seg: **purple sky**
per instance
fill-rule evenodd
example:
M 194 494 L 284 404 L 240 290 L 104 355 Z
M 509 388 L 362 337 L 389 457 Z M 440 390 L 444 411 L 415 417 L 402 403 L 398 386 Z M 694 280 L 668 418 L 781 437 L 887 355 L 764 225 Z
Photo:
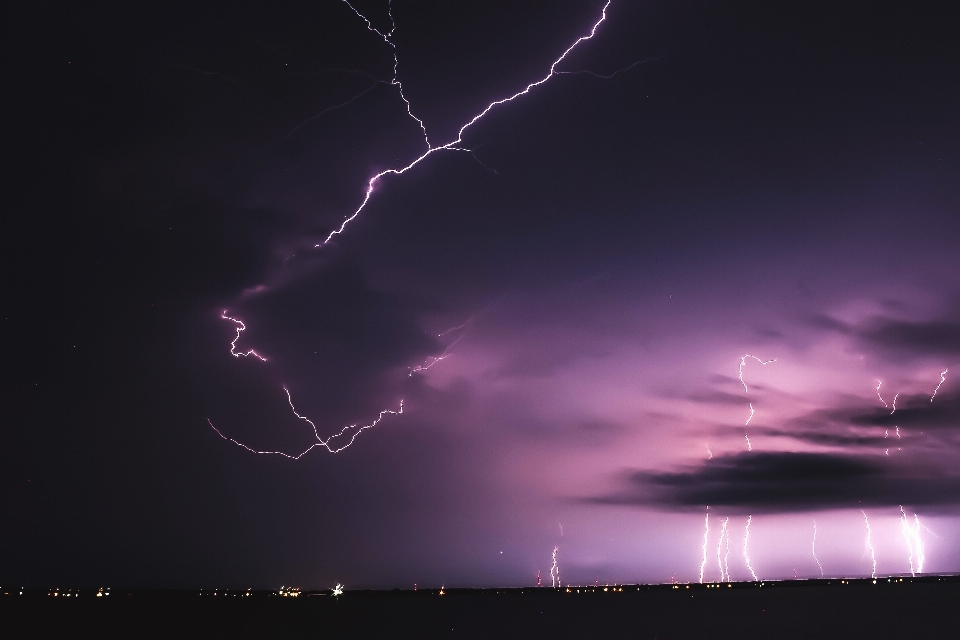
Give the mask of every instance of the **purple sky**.
M 4 241 L 4 320 L 12 357 L 6 368 L 2 578 L 8 582 L 196 587 L 303 587 L 520 586 L 548 579 L 555 546 L 563 583 L 689 581 L 752 578 L 743 550 L 761 579 L 871 575 L 875 556 L 877 575 L 909 573 L 923 543 L 923 573 L 960 572 L 960 272 L 958 47 L 938 5 L 611 3 L 605 20 L 555 68 L 560 74 L 478 119 L 451 150 L 436 151 L 401 175 L 385 175 L 344 232 L 323 243 L 363 202 L 367 180 L 383 170 L 408 166 L 428 149 L 392 78 L 394 51 L 344 2 L 219 6 L 108 5 L 8 17 L 51 38 L 64 17 L 67 46 L 34 69 L 27 37 L 7 46 L 8 81 L 24 97 L 6 107 L 21 160 L 3 180 L 17 185 L 8 208 L 22 212 Z M 393 4 L 398 79 L 434 148 L 455 139 L 461 126 L 488 105 L 545 77 L 554 61 L 600 19 L 603 2 L 432 4 Z M 218 432 L 255 450 L 301 453 L 320 440 L 398 409 L 334 455 L 318 446 L 297 460 L 251 453 L 216 436 Z M 57 149 L 65 170 L 61 191 L 43 189 L 44 149 Z M 383 34 L 391 29 L 386 2 L 354 5 Z M 70 112 L 58 133 L 41 130 L 41 105 Z

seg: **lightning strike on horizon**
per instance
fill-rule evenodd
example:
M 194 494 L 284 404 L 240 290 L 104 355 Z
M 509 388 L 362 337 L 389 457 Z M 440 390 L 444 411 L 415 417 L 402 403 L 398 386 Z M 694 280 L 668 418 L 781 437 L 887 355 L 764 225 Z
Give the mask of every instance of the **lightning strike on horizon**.
M 876 557 L 874 548 L 871 539 L 872 533 L 868 517 L 864 510 L 860 509 L 864 518 L 867 534 L 865 543 L 866 549 L 870 552 L 872 564 L 871 578 L 876 578 Z
M 729 581 L 729 574 L 726 572 L 721 554 L 725 537 L 727 542 L 727 551 L 729 554 L 729 535 L 727 527 L 728 528 L 729 516 L 722 521 L 722 524 L 717 549 L 717 556 L 718 566 L 720 573 L 720 581 Z
M 932 402 L 940 388 L 945 380 L 945 376 L 949 369 L 944 369 L 940 375 L 941 379 L 931 397 L 930 400 Z
M 287 395 L 288 403 L 295 416 L 311 425 L 316 441 L 300 454 L 293 455 L 278 451 L 264 451 L 256 450 L 232 438 L 226 436 L 215 427 L 209 418 L 208 423 L 211 427 L 222 439 L 227 440 L 251 452 L 259 454 L 269 454 L 280 455 L 287 458 L 297 460 L 316 447 L 323 447 L 331 453 L 337 453 L 351 446 L 358 435 L 364 430 L 372 428 L 381 422 L 386 414 L 399 415 L 403 413 L 403 401 L 401 400 L 398 410 L 384 410 L 379 413 L 378 418 L 369 424 L 358 427 L 356 424 L 347 426 L 325 440 L 319 436 L 316 425 L 313 421 L 297 412 L 293 404 L 289 389 L 283 387 Z M 347 433 L 351 429 L 355 429 L 346 444 L 340 446 L 332 446 L 331 442 Z
M 776 362 L 776 359 L 764 361 L 757 357 L 749 354 L 745 354 L 740 360 L 739 371 L 739 378 L 743 386 L 746 394 L 748 392 L 748 388 L 743 378 L 743 368 L 745 365 L 747 358 L 751 358 L 757 360 L 760 364 L 765 365 L 771 363 Z
M 699 575 L 699 583 L 703 585 L 704 576 L 704 572 L 707 560 L 707 546 L 709 531 L 709 507 L 707 505 L 705 515 L 705 526 L 702 550 L 702 560 Z
M 920 536 L 920 531 L 921 527 L 927 529 L 920 522 L 917 514 L 914 514 L 914 525 L 910 526 L 903 506 L 901 504 L 900 509 L 902 514 L 900 520 L 902 530 L 908 551 L 908 560 L 910 567 L 911 576 L 915 576 L 922 572 L 925 558 L 923 542 Z
M 424 123 L 412 113 L 409 101 L 404 97 L 401 84 L 397 77 L 398 62 L 395 44 L 390 40 L 395 26 L 390 8 L 391 31 L 386 34 L 375 28 L 370 21 L 346 0 L 343 1 L 362 19 L 367 23 L 367 29 L 379 35 L 394 51 L 394 79 L 390 82 L 398 87 L 402 98 L 407 106 L 409 116 L 417 121 L 423 133 L 427 150 L 404 167 L 380 171 L 368 180 L 365 194 L 358 208 L 342 222 L 338 228 L 331 231 L 323 242 L 316 244 L 315 249 L 326 245 L 337 235 L 342 234 L 347 225 L 361 213 L 368 203 L 376 185 L 382 177 L 389 174 L 400 175 L 411 169 L 433 153 L 445 150 L 467 151 L 462 146 L 464 132 L 496 107 L 528 94 L 532 89 L 543 84 L 558 73 L 555 68 L 575 48 L 582 42 L 592 39 L 601 23 L 606 20 L 606 12 L 611 0 L 607 1 L 601 12 L 601 16 L 592 27 L 588 35 L 580 37 L 563 52 L 551 65 L 548 72 L 542 79 L 529 83 L 525 88 L 506 98 L 494 101 L 464 124 L 460 128 L 456 139 L 441 145 L 433 146 L 430 142 Z
M 221 314 L 221 318 L 232 322 L 236 325 L 236 333 L 235 337 L 231 343 L 230 353 L 235 357 L 243 357 L 252 356 L 266 363 L 267 358 L 263 357 L 253 349 L 251 349 L 245 352 L 236 352 L 236 343 L 239 339 L 242 332 L 246 330 L 245 324 L 241 321 L 227 315 L 227 311 L 223 310 Z
M 816 549 L 815 547 L 817 535 L 817 526 L 814 520 L 814 531 L 812 545 L 812 554 L 820 572 L 821 578 L 824 578 L 824 573 L 823 568 L 816 554 Z
M 552 553 L 552 565 L 550 570 L 552 586 L 554 588 L 561 586 L 560 581 L 560 572 L 557 560 L 557 555 L 559 547 L 556 545 Z
M 748 553 L 748 548 L 749 532 L 752 519 L 752 515 L 749 515 L 746 525 L 743 546 L 743 553 L 746 565 L 754 581 L 759 581 L 759 580 L 752 566 Z

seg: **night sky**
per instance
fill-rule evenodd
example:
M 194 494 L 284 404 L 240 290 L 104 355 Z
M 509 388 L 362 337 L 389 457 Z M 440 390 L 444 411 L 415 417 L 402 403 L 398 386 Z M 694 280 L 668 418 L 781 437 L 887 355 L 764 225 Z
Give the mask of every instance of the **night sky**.
M 778 578 L 959 572 L 960 566 L 960 51 L 951 3 L 713 3 L 612 1 L 602 21 L 603 2 L 393 2 L 365 2 L 148 3 L 10 2 L 2 3 L 2 440 L 0 444 L 0 583 L 32 585 L 209 588 L 483 586 L 550 584 L 554 548 L 563 584 Z M 459 131 L 488 105 L 538 84 Z

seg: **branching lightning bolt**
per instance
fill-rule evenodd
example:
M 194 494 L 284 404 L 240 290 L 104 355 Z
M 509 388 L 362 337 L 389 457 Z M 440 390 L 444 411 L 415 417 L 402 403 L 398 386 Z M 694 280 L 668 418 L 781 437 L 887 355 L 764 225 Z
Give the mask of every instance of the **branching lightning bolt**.
M 949 369 L 945 369 L 941 372 L 940 377 L 941 379 L 931 397 L 930 400 L 932 402 L 940 388 L 945 381 L 945 377 Z
M 748 553 L 748 544 L 750 528 L 752 520 L 752 515 L 749 514 L 745 529 L 745 533 L 743 543 L 743 553 L 746 565 L 754 581 L 759 581 L 759 580 L 752 566 Z
M 343 233 L 347 226 L 364 210 L 381 178 L 389 174 L 398 175 L 405 173 L 432 154 L 439 151 L 459 151 L 468 153 L 480 162 L 471 150 L 463 145 L 463 136 L 468 129 L 496 107 L 517 99 L 561 73 L 555 68 L 581 43 L 594 37 L 599 27 L 606 19 L 611 0 L 603 6 L 600 17 L 591 27 L 588 34 L 578 38 L 550 65 L 549 70 L 544 77 L 528 84 L 525 88 L 507 97 L 492 102 L 461 126 L 455 139 L 441 145 L 434 146 L 431 142 L 424 122 L 413 113 L 411 104 L 405 95 L 398 73 L 399 63 L 396 44 L 391 39 L 397 27 L 392 12 L 392 2 L 388 1 L 389 31 L 384 32 L 376 28 L 369 19 L 357 10 L 349 0 L 342 0 L 354 13 L 365 22 L 368 30 L 377 35 L 392 49 L 393 57 L 392 77 L 389 82 L 366 74 L 373 80 L 373 84 L 344 102 L 327 108 L 303 122 L 292 130 L 287 137 L 291 136 L 308 123 L 331 111 L 345 107 L 380 85 L 396 86 L 401 99 L 405 105 L 408 116 L 417 123 L 423 135 L 426 150 L 405 166 L 384 170 L 369 178 L 364 195 L 358 207 L 333 230 L 315 248 L 325 246 L 336 236 Z M 365 426 L 350 425 L 327 439 L 320 438 L 314 423 L 296 411 L 288 390 L 284 387 L 291 409 L 296 416 L 312 425 L 317 442 L 296 456 L 278 451 L 258 451 L 222 434 L 208 418 L 208 422 L 221 438 L 228 440 L 252 452 L 281 455 L 297 460 L 318 445 L 329 451 L 335 453 L 349 446 L 360 432 L 375 426 L 388 414 L 400 414 L 404 410 L 401 399 L 399 410 L 382 410 L 376 420 Z M 231 344 L 231 356 L 252 356 L 262 361 L 268 360 L 253 349 L 244 352 L 236 351 L 236 344 L 241 334 L 246 328 L 243 322 L 227 315 L 225 310 L 221 317 L 235 323 L 237 332 Z M 439 356 L 431 357 L 430 361 L 411 369 L 408 375 L 425 370 L 447 357 L 449 349 L 456 341 Z M 344 437 L 348 432 L 352 432 L 346 444 L 340 447 L 330 444 L 337 438 Z M 640 61 L 612 73 L 608 79 L 645 61 Z
M 362 19 L 366 22 L 368 30 L 378 34 L 394 51 L 394 76 L 390 84 L 397 86 L 401 96 L 407 107 L 408 115 L 418 123 L 422 131 L 428 149 L 404 167 L 384 170 L 376 174 L 368 180 L 365 194 L 358 208 L 342 222 L 340 226 L 329 233 L 325 240 L 314 247 L 326 246 L 336 235 L 342 234 L 344 230 L 365 208 L 377 184 L 381 178 L 389 174 L 400 175 L 417 165 L 433 153 L 446 150 L 459 151 L 471 151 L 463 146 L 463 136 L 466 130 L 482 118 L 493 109 L 527 94 L 533 89 L 543 84 L 559 73 L 556 68 L 580 43 L 593 38 L 601 23 L 606 20 L 606 11 L 610 4 L 610 0 L 603 7 L 600 18 L 594 24 L 587 35 L 580 37 L 563 52 L 551 65 L 547 74 L 539 80 L 530 83 L 523 89 L 506 98 L 494 101 L 464 124 L 460 128 L 456 139 L 441 145 L 433 146 L 430 142 L 424 123 L 412 113 L 410 104 L 403 93 L 401 84 L 397 76 L 398 62 L 395 45 L 391 40 L 395 24 L 390 10 L 391 31 L 386 34 L 375 28 L 372 23 L 346 0 L 343 1 Z
M 918 515 L 914 513 L 914 521 L 912 525 L 910 524 L 902 505 L 901 504 L 900 509 L 902 514 L 900 519 L 902 530 L 908 550 L 908 559 L 912 577 L 922 572 L 925 558 L 924 547 L 920 534 L 921 528 L 929 530 L 920 523 Z
M 864 510 L 861 510 L 865 523 L 867 533 L 865 545 L 871 556 L 872 565 L 871 578 L 876 578 L 876 557 L 874 548 L 871 541 L 872 533 L 868 517 Z
M 289 390 L 284 387 L 290 407 L 296 417 L 311 425 L 316 442 L 299 454 L 293 455 L 278 451 L 264 451 L 256 450 L 232 438 L 226 436 L 213 425 L 212 421 L 208 419 L 208 423 L 220 437 L 233 443 L 251 452 L 259 454 L 269 454 L 280 455 L 287 458 L 297 460 L 316 447 L 323 447 L 331 453 L 338 453 L 351 445 L 362 431 L 372 428 L 381 422 L 385 415 L 391 414 L 398 415 L 403 413 L 403 401 L 401 400 L 398 410 L 382 410 L 374 421 L 366 425 L 359 426 L 355 424 L 344 427 L 337 433 L 325 439 L 319 436 L 315 423 L 305 416 L 298 413 L 293 404 Z M 350 438 L 341 446 L 331 444 L 334 440 L 345 436 L 350 431 Z

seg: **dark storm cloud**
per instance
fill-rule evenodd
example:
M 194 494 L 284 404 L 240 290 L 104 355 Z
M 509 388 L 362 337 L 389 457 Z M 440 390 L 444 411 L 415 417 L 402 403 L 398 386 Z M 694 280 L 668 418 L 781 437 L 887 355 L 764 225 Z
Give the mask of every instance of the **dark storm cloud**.
M 900 396 L 896 411 L 887 408 L 855 406 L 816 410 L 791 420 L 780 427 L 754 427 L 756 433 L 774 437 L 784 437 L 823 446 L 839 447 L 902 448 L 908 444 L 920 446 L 955 446 L 960 440 L 960 393 L 938 395 L 934 403 L 928 395 Z M 893 435 L 899 426 L 899 436 Z
M 590 498 L 590 502 L 660 507 L 670 510 L 706 506 L 720 506 L 753 512 L 784 512 L 868 506 L 886 506 L 903 504 L 952 506 L 960 503 L 960 477 L 929 470 L 898 468 L 876 456 L 858 456 L 823 453 L 767 452 L 745 452 L 732 456 L 716 457 L 698 466 L 675 472 L 638 471 L 630 475 L 622 492 Z
M 857 324 L 848 324 L 826 315 L 818 315 L 808 320 L 814 327 L 847 335 L 860 345 L 872 351 L 876 351 L 889 358 L 920 357 L 939 355 L 954 355 L 960 353 L 960 320 L 952 315 L 928 321 L 913 321 L 893 319 L 888 317 L 876 316 Z

